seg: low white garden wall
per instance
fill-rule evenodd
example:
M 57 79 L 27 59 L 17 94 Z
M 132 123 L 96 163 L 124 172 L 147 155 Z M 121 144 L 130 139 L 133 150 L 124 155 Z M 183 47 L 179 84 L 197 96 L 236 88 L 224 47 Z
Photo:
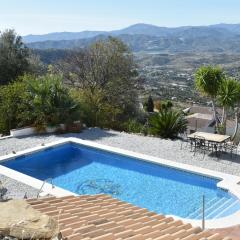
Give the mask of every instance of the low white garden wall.
M 10 130 L 10 134 L 12 137 L 16 137 L 27 136 L 35 134 L 35 129 L 32 127 L 27 127 L 29 128 L 14 129 Z
M 29 136 L 32 135 L 36 134 L 36 132 L 35 128 L 31 127 L 26 127 L 28 128 L 14 129 L 10 130 L 10 136 L 15 137 Z M 48 133 L 52 133 L 56 132 L 60 127 L 63 131 L 65 129 L 65 125 L 64 124 L 60 124 L 60 126 L 56 127 L 47 127 L 45 132 Z

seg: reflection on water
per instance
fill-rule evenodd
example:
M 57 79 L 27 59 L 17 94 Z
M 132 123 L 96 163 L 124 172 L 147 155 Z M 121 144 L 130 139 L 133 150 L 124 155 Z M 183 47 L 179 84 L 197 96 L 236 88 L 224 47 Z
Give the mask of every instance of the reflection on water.
M 80 194 L 101 194 L 99 193 L 114 195 L 116 196 L 121 194 L 121 186 L 108 179 L 89 179 L 91 180 L 87 180 L 79 184 L 76 190 L 77 193 Z

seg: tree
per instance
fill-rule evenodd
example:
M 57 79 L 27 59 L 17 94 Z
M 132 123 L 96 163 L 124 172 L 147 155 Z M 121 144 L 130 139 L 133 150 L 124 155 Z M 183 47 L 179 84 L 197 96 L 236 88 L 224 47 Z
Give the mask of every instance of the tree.
M 145 105 L 145 108 L 147 112 L 154 112 L 154 104 L 153 100 L 151 96 L 149 96 L 147 100 L 144 105 Z
M 23 45 L 22 38 L 16 34 L 14 30 L 6 30 L 0 34 L 0 85 L 8 84 L 10 82 L 16 79 L 17 77 L 22 75 L 29 70 L 29 61 L 28 63 L 29 52 L 27 48 Z
M 234 108 L 235 104 L 239 101 L 240 97 L 240 85 L 238 81 L 234 79 L 228 78 L 229 79 L 224 79 L 220 85 L 217 98 L 218 101 L 223 108 L 222 118 L 221 121 L 222 133 L 225 134 L 226 132 L 226 127 L 227 115 L 229 108 Z
M 214 118 L 216 123 L 217 129 L 218 127 L 218 122 L 215 103 L 216 99 L 221 83 L 224 79 L 225 77 L 223 72 L 221 68 L 217 67 L 209 66 L 203 66 L 198 69 L 195 75 L 195 84 L 197 89 L 204 95 L 208 96 L 211 100 L 214 114 Z
M 109 117 L 111 113 L 100 110 L 103 107 L 114 109 L 118 110 L 110 112 L 117 112 L 114 117 L 115 121 L 121 122 L 127 119 L 136 113 L 136 109 L 138 98 L 137 90 L 141 87 L 137 74 L 136 67 L 132 54 L 126 45 L 122 41 L 111 37 L 106 40 L 98 41 L 85 49 L 69 53 L 64 60 L 59 63 L 55 68 L 59 72 L 63 74 L 66 83 L 78 88 L 83 93 L 87 93 L 87 103 L 91 105 L 93 109 L 97 109 L 95 112 L 95 121 L 93 124 L 99 125 L 99 121 L 96 120 L 101 118 L 100 114 L 108 114 L 105 118 Z

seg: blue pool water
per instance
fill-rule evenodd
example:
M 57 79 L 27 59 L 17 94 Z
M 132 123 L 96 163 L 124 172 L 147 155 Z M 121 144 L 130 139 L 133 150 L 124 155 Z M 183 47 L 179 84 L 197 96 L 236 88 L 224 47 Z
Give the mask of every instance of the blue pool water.
M 112 195 L 112 196 L 158 213 L 169 214 L 192 219 L 201 219 L 201 204 L 202 196 L 205 195 L 206 201 L 206 218 L 210 219 L 223 217 L 240 210 L 240 202 L 236 197 L 216 187 L 218 180 L 197 175 L 170 168 L 109 152 L 75 144 L 69 143 L 56 147 L 47 149 L 41 152 L 19 157 L 13 160 L 5 161 L 2 165 L 39 179 L 44 180 L 49 178 L 53 178 L 53 184 L 78 194 L 93 194 L 104 193 Z

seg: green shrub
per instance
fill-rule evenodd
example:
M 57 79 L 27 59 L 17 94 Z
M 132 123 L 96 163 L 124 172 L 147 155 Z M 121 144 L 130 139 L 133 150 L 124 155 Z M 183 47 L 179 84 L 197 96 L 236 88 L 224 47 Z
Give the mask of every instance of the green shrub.
M 28 97 L 26 89 L 26 84 L 18 81 L 2 87 L 1 86 L 0 93 L 0 133 L 7 134 L 9 133 L 10 129 L 12 129 L 25 126 L 26 125 L 30 124 L 30 120 L 27 116 L 23 118 L 23 113 L 28 112 Z
M 71 124 L 74 120 L 79 120 L 80 116 L 79 104 L 70 96 L 69 91 L 62 83 L 62 77 L 58 75 L 48 74 L 44 76 L 36 79 L 27 79 L 27 89 L 29 97 L 29 108 L 32 110 L 30 114 L 32 123 L 35 128 L 40 131 L 43 130 L 48 126 L 56 126 L 62 123 Z
M 132 119 L 128 120 L 128 121 L 124 123 L 124 129 L 126 132 L 135 133 L 145 133 L 146 129 L 145 125 L 144 127 L 144 124 L 141 123 L 135 119 Z
M 162 110 L 158 113 L 153 115 L 150 119 L 149 121 L 150 125 L 150 133 L 154 135 L 160 136 L 164 138 L 169 138 L 173 139 L 177 137 L 179 133 L 183 133 L 187 128 L 187 122 L 182 113 L 170 109 L 168 110 Z
M 33 126 L 40 132 L 45 130 L 49 126 L 56 126 L 62 123 L 69 124 L 73 123 L 76 120 L 80 120 L 80 108 L 78 103 L 71 97 L 68 89 L 62 84 L 62 80 L 61 76 L 48 74 L 44 76 L 36 78 L 34 76 L 26 75 L 21 80 L 10 84 L 1 88 L 0 93 L 0 133 L 9 133 L 10 129 L 28 126 Z
M 165 101 L 164 100 L 161 104 L 161 109 L 164 110 L 168 110 L 172 108 L 173 107 L 173 103 L 169 100 Z
M 124 121 L 121 120 L 122 115 L 124 115 L 123 109 L 122 109 L 113 103 L 115 102 L 109 103 L 104 93 L 101 89 L 95 89 L 94 93 L 87 89 L 81 90 L 72 89 L 71 93 L 72 97 L 76 99 L 81 106 L 82 116 L 84 123 L 89 127 L 96 127 L 112 129 L 118 130 L 122 130 L 122 125 Z

